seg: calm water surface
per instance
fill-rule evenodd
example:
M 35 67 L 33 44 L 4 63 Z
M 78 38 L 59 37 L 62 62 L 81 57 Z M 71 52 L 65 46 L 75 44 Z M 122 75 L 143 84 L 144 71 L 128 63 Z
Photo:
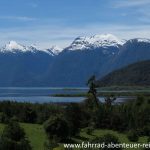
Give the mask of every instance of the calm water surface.
M 84 97 L 53 97 L 50 95 L 57 94 L 75 94 L 84 93 L 88 91 L 88 88 L 53 88 L 49 87 L 43 88 L 19 88 L 11 87 L 7 87 L 5 88 L 0 88 L 0 101 L 8 100 L 12 101 L 23 102 L 40 103 L 48 103 L 53 102 L 57 103 L 66 102 L 80 102 L 84 100 L 86 98 Z M 117 98 L 116 102 L 122 102 L 130 98 L 124 97 L 120 97 L 118 98 Z M 104 97 L 99 97 L 100 101 L 104 102 Z

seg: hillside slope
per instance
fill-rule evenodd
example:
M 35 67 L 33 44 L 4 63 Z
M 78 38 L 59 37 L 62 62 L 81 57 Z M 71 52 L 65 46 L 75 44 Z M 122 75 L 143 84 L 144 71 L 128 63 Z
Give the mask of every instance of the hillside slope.
M 150 85 L 150 60 L 146 60 L 148 61 L 144 61 L 132 64 L 123 68 L 112 72 L 107 75 L 97 82 L 98 86 L 102 86 L 119 85 Z

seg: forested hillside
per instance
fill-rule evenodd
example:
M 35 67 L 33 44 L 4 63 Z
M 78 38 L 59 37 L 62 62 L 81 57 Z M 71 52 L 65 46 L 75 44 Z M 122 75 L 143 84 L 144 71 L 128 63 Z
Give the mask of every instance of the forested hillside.
M 150 85 L 150 60 L 146 61 L 144 61 L 132 64 L 123 68 L 112 72 L 104 77 L 100 80 L 98 82 L 98 86 L 102 86 L 117 85 Z

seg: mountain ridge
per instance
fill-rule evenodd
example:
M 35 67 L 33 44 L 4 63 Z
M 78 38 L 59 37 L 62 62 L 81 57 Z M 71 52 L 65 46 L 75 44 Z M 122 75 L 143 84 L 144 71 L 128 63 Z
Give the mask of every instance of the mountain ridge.
M 72 50 L 68 47 L 61 49 L 55 46 L 49 49 L 41 50 L 34 46 L 24 46 L 17 43 L 9 43 L 11 48 L 4 51 L 0 50 L 0 86 L 60 86 L 85 86 L 87 81 L 92 75 L 96 75 L 97 78 L 101 78 L 112 71 L 133 63 L 144 60 L 150 60 L 150 46 L 149 39 L 133 39 L 122 42 L 115 37 L 111 35 L 107 34 L 108 35 L 99 35 L 93 36 L 86 38 L 91 41 L 85 42 L 85 38 L 83 38 L 83 41 L 78 42 L 74 42 L 77 44 L 77 48 L 83 42 L 84 48 Z M 18 46 L 20 48 L 21 45 L 21 50 L 18 50 Z M 104 37 L 102 39 L 98 40 L 100 37 Z M 104 44 L 101 44 L 103 40 Z
M 80 36 L 76 38 L 75 39 L 69 46 L 64 48 L 60 48 L 59 46 L 55 45 L 50 48 L 46 49 L 37 48 L 35 45 L 29 46 L 25 46 L 16 42 L 17 41 L 11 41 L 3 47 L 0 48 L 0 52 L 4 52 L 6 51 L 13 52 L 13 50 L 15 50 L 14 53 L 17 50 L 19 50 L 23 52 L 29 51 L 33 52 L 37 51 L 41 51 L 49 53 L 49 51 L 51 55 L 57 55 L 62 52 L 66 50 L 71 50 L 69 51 L 76 50 L 84 50 L 100 48 L 117 47 L 121 47 L 128 42 L 131 42 L 136 41 L 140 43 L 150 43 L 150 39 L 142 38 L 135 38 L 127 40 L 121 40 L 115 36 L 111 34 L 97 34 L 93 36 Z

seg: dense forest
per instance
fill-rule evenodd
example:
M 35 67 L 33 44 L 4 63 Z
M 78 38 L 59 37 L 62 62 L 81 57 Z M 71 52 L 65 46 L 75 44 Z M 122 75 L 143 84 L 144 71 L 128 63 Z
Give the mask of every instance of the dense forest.
M 141 85 L 145 86 L 146 85 L 150 85 L 150 60 L 146 60 L 148 61 L 144 61 L 132 64 L 121 69 L 114 71 L 111 73 L 107 75 L 101 79 L 97 82 L 98 86 L 102 86 L 119 85 L 138 85 L 142 86 Z

